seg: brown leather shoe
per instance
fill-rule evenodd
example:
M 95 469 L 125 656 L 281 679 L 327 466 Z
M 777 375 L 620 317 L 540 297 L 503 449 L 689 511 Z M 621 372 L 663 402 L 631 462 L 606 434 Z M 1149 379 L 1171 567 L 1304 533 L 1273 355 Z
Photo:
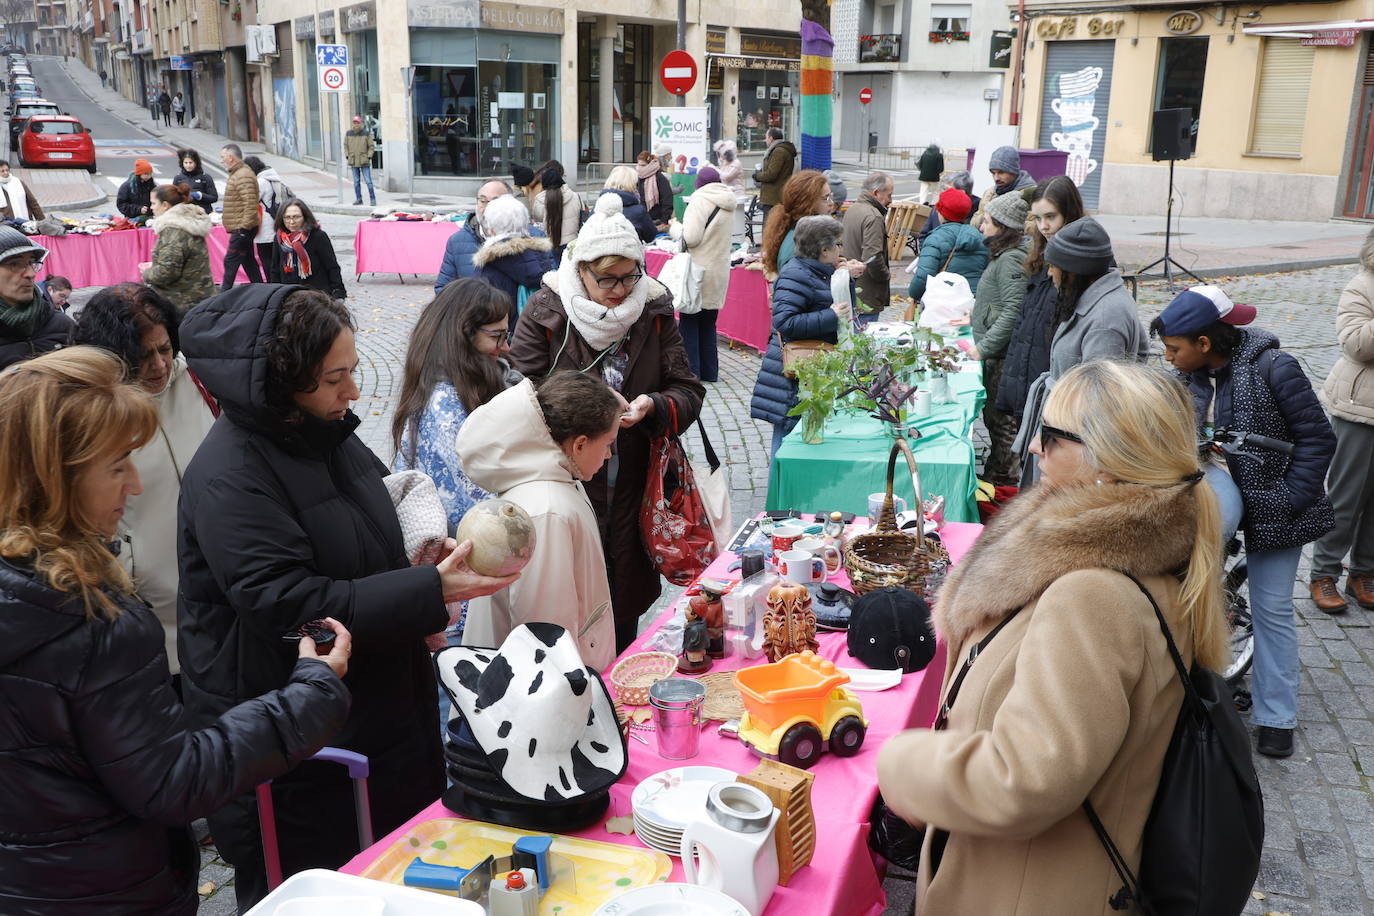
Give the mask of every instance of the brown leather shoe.
M 1322 577 L 1311 582 L 1309 587 L 1312 600 L 1319 609 L 1329 614 L 1335 614 L 1344 613 L 1347 609 L 1347 603 L 1341 596 L 1337 589 L 1335 579 L 1330 577 Z
M 1362 608 L 1374 610 L 1374 575 L 1351 572 L 1347 577 L 1345 593 L 1354 599 Z

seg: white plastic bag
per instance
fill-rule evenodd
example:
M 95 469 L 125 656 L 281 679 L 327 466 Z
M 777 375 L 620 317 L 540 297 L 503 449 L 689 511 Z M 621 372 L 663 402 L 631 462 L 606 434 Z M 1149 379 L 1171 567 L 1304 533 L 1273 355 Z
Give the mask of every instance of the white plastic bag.
M 695 314 L 701 310 L 701 288 L 704 270 L 694 259 L 690 253 L 685 251 L 676 254 L 663 265 L 657 278 L 669 291 L 672 296 L 675 310 L 681 314 Z
M 929 278 L 922 301 L 922 310 L 917 327 L 927 328 L 943 336 L 953 336 L 959 327 L 967 326 L 975 301 L 967 280 L 963 275 L 948 271 L 944 271 Z

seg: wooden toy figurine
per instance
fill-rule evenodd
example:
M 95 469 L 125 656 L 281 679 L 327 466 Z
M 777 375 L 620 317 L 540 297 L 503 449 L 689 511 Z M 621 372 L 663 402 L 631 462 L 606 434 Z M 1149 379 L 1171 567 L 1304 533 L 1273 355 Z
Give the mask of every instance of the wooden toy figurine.
M 707 654 L 713 659 L 721 659 L 726 656 L 725 633 L 725 614 L 721 593 L 709 589 L 702 585 L 700 593 L 690 598 L 689 605 L 696 616 L 705 621 L 708 635 Z
M 764 651 L 770 662 L 775 662 L 789 654 L 809 650 L 814 652 L 818 647 L 816 635 L 816 620 L 812 605 L 811 595 L 804 585 L 784 580 L 770 590 L 767 601 L 768 609 L 764 617 Z
M 685 611 L 686 623 L 683 630 L 682 651 L 677 667 L 679 673 L 698 674 L 709 670 L 713 663 L 708 655 L 709 635 L 707 622 L 699 613 L 695 604 L 696 600 L 695 596 L 689 603 Z

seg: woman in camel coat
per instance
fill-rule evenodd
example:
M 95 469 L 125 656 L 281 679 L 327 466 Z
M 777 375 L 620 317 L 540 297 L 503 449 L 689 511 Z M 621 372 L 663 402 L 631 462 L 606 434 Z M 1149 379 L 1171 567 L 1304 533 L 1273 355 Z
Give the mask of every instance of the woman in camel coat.
M 694 263 L 703 268 L 700 293 L 701 304 L 698 312 L 679 315 L 679 326 L 692 371 L 704 382 L 716 382 L 718 378 L 716 319 L 725 301 L 729 280 L 733 213 L 736 203 L 733 191 L 719 180 L 719 176 L 714 168 L 707 166 L 699 170 L 694 191 L 685 209 L 682 223 L 669 230 L 681 241 L 684 250 L 691 252 Z
M 942 732 L 921 728 L 900 733 L 886 743 L 877 758 L 880 789 L 889 808 L 913 824 L 926 826 L 917 897 L 920 916 L 1113 914 L 1108 900 L 1122 885 L 1081 806 L 1088 798 L 1133 871 L 1139 871 L 1141 840 L 1184 693 L 1150 602 L 1120 569 L 1136 575 L 1158 603 L 1185 661 L 1218 667 L 1226 656 L 1226 636 L 1219 584 L 1220 524 L 1216 498 L 1199 473 L 1191 406 L 1181 384 L 1155 369 L 1099 360 L 1066 373 L 1051 394 L 1034 451 L 1041 456 L 1042 484 L 1013 501 L 951 572 L 935 606 L 934 625 L 948 647 L 943 696 L 973 647 L 1007 618 L 1011 618 L 969 668 Z

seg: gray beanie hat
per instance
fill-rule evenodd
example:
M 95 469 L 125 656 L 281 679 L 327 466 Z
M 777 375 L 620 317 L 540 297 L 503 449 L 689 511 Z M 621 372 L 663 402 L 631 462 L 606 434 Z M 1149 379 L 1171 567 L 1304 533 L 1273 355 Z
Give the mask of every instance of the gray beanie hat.
M 48 254 L 48 249 L 30 241 L 28 237 L 11 225 L 0 226 L 0 262 L 4 261 L 17 256 L 31 253 L 37 255 L 37 261 L 41 264 Z
M 989 170 L 1003 171 L 1015 174 L 1021 170 L 1019 152 L 1014 146 L 1004 145 L 994 150 L 989 161 Z
M 1029 214 L 1029 208 L 1023 196 L 1017 193 L 1009 193 L 991 198 L 985 206 L 985 213 L 999 224 L 1014 229 L 1023 230 Z
M 834 205 L 838 207 L 845 203 L 847 199 L 847 189 L 842 178 L 837 173 L 832 170 L 827 170 L 823 173 L 827 181 L 832 197 Z
M 1106 272 L 1115 260 L 1109 236 L 1100 223 L 1091 217 L 1083 217 L 1063 227 L 1051 238 L 1044 251 L 1044 258 L 1047 263 L 1072 274 L 1083 276 L 1099 275 Z

